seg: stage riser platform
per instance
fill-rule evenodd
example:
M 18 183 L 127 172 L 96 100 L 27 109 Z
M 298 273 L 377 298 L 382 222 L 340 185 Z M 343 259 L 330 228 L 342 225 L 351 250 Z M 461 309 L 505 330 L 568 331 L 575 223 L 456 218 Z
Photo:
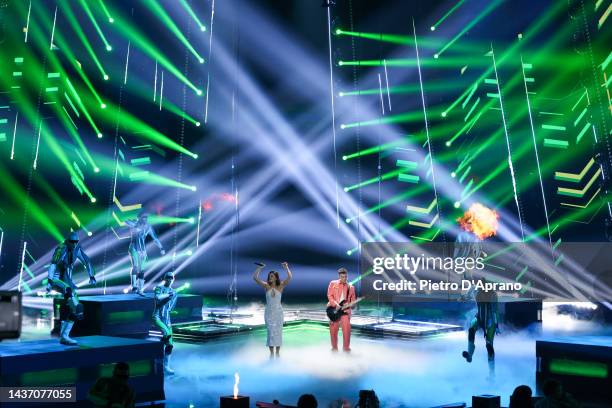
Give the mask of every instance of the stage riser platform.
M 379 338 L 415 339 L 436 336 L 446 333 L 463 330 L 461 326 L 439 325 L 424 322 L 384 322 L 386 323 L 352 324 L 352 332 L 362 337 Z M 203 342 L 228 336 L 234 336 L 266 330 L 265 325 L 234 324 L 205 321 L 205 322 L 177 325 L 173 326 L 174 339 L 187 342 Z M 315 320 L 301 319 L 284 322 L 285 329 L 306 324 L 327 330 L 330 322 L 326 320 Z M 158 336 L 160 336 L 159 332 L 151 332 Z
M 537 360 L 536 383 L 539 391 L 546 380 L 550 378 L 557 379 L 563 384 L 564 389 L 579 400 L 591 400 L 612 401 L 612 338 L 602 336 L 577 336 L 575 337 L 549 339 L 536 341 L 536 354 Z
M 8 342 L 0 345 L 0 373 L 3 386 L 41 387 L 46 386 L 76 386 L 76 401 L 86 401 L 87 394 L 97 379 L 103 376 L 111 376 L 114 364 L 123 361 L 129 363 L 131 377 L 129 383 L 135 392 L 137 401 L 157 401 L 164 400 L 163 346 L 160 342 L 144 340 L 99 336 L 79 337 L 79 346 L 63 346 L 56 339 L 20 342 Z
M 443 301 L 413 300 L 407 297 L 399 297 L 394 299 L 393 310 L 393 319 L 404 319 L 430 321 L 451 324 L 455 324 L 463 326 L 467 318 L 475 307 L 474 302 L 467 302 L 455 300 Z M 516 328 L 525 328 L 534 325 L 541 325 L 542 321 L 542 302 L 538 300 L 530 299 L 529 300 L 511 301 L 507 301 L 499 302 L 498 307 L 500 318 L 504 325 Z
M 147 293 L 145 297 L 134 294 L 87 296 L 80 297 L 80 302 L 83 303 L 85 319 L 75 323 L 71 336 L 81 336 L 101 335 L 108 336 L 142 336 L 147 334 L 152 327 L 151 318 L 154 306 L 154 300 L 151 293 Z M 171 316 L 172 323 L 177 323 L 195 321 L 200 321 L 202 317 L 201 313 L 203 298 L 198 295 L 179 295 L 176 306 Z M 55 298 L 54 303 L 55 316 L 53 333 L 57 335 L 59 323 L 59 300 Z

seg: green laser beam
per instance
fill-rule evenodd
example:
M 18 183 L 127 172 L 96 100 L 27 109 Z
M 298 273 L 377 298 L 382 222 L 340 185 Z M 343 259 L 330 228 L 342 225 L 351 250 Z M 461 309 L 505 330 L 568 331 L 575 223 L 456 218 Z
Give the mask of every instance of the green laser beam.
M 70 2 L 61 2 L 59 7 L 62 7 L 63 11 L 69 22 L 71 27 L 77 35 L 77 36 L 85 48 L 90 57 L 102 75 L 103 78 L 108 78 L 107 74 L 88 39 L 88 38 L 80 26 L 79 22 L 70 6 Z
M 434 24 L 431 27 L 431 31 L 435 31 L 436 28 L 443 22 L 455 11 L 463 4 L 465 0 L 461 0 L 456 4 L 446 13 Z
M 178 79 L 194 91 L 198 95 L 200 96 L 204 93 L 192 83 L 182 72 L 182 71 L 172 64 L 170 60 L 150 41 L 132 24 L 125 19 L 118 10 L 112 9 L 111 10 L 117 23 L 116 26 L 121 33 L 127 37 L 143 51 L 153 59 L 155 60 Z
M 472 20 L 450 41 L 439 51 L 434 55 L 434 58 L 438 58 L 457 41 L 466 33 L 470 30 L 483 19 L 499 6 L 502 2 L 501 0 L 497 0 L 490 3 L 477 17 Z
M 109 22 L 110 23 L 114 23 L 114 20 L 108 10 L 104 2 L 104 0 L 99 0 L 100 5 Z
M 188 13 L 194 20 L 198 26 L 199 26 L 201 31 L 206 31 L 206 27 L 200 20 L 196 14 L 187 2 L 186 0 L 181 0 L 181 3 Z
M 111 51 L 112 49 L 111 45 L 108 42 L 104 34 L 96 20 L 94 15 L 86 1 L 87 0 L 79 0 L 79 2 L 91 21 L 96 31 L 100 37 L 104 44 L 107 51 Z
M 187 39 L 172 19 L 165 11 L 157 1 L 158 0 L 151 0 L 146 2 L 146 3 L 152 10 L 164 23 L 183 45 L 197 58 L 200 63 L 204 63 L 204 58 L 200 56 Z

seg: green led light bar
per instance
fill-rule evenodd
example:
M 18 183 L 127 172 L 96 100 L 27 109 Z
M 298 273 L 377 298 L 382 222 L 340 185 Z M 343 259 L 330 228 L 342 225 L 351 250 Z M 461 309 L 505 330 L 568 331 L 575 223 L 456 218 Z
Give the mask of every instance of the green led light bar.
M 188 223 L 193 224 L 196 220 L 192 217 L 184 218 L 178 217 L 174 217 L 158 215 L 151 215 L 147 218 L 149 218 L 149 222 L 153 225 L 160 224 L 183 223 Z
M 553 359 L 550 361 L 549 368 L 550 372 L 554 374 L 595 378 L 608 378 L 609 373 L 607 365 L 604 363 L 589 361 L 583 361 L 563 359 Z

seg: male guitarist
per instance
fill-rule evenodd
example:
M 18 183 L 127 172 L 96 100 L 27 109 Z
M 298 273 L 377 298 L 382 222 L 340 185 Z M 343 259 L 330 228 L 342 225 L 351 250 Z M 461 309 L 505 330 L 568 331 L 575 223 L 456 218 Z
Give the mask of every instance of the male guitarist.
M 327 307 L 333 307 L 344 312 L 341 316 L 339 320 L 334 321 L 330 321 L 330 333 L 331 337 L 332 351 L 338 351 L 338 335 L 339 327 L 342 327 L 343 339 L 343 352 L 350 352 L 350 340 L 351 330 L 350 319 L 352 303 L 356 301 L 355 288 L 347 282 L 347 274 L 348 272 L 346 268 L 339 268 L 338 273 L 339 279 L 330 282 L 327 293 L 328 301 Z

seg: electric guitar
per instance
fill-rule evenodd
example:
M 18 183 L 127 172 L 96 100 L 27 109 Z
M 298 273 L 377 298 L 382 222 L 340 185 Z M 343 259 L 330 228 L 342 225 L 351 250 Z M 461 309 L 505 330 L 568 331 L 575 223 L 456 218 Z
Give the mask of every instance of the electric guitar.
M 346 300 L 340 301 L 340 307 L 329 306 L 326 310 L 326 313 L 331 322 L 335 322 L 340 319 L 342 315 L 346 314 L 345 310 L 353 306 L 361 301 L 365 299 L 365 297 L 359 297 L 354 301 L 347 304 Z

